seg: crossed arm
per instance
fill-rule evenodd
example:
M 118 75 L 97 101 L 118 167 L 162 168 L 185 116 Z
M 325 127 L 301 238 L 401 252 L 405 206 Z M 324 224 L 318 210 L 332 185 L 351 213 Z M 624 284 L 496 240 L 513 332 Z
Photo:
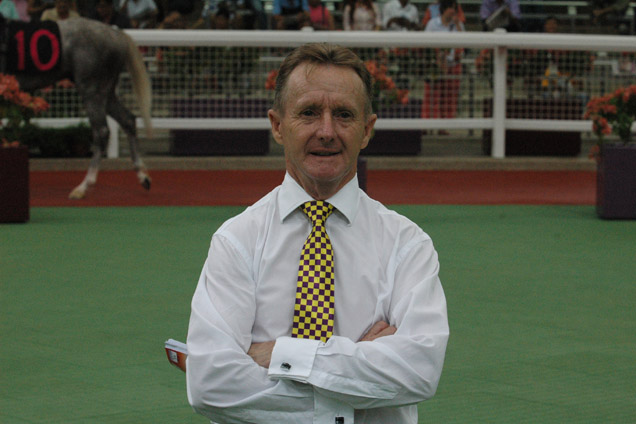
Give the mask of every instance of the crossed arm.
M 272 352 L 276 341 L 267 341 L 269 342 L 253 343 L 250 347 L 247 353 L 257 364 L 264 368 L 268 368 L 270 364 Z M 394 334 L 397 330 L 397 328 L 383 321 L 379 321 L 358 341 L 372 341 L 378 338 Z

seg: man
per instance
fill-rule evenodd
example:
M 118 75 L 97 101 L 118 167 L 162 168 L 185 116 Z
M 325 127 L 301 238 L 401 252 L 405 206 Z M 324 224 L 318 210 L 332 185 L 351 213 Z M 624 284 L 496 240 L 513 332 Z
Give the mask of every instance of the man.
M 452 49 L 435 49 L 436 61 L 442 78 L 435 78 L 431 83 L 425 82 L 425 95 L 422 104 L 422 118 L 455 118 L 459 97 L 461 68 L 461 58 L 463 54 L 463 48 Z M 439 0 L 439 9 L 440 15 L 428 21 L 425 32 L 460 32 L 465 30 L 459 14 L 456 0 Z M 449 134 L 444 130 L 440 130 L 439 135 L 445 135 Z
M 155 27 L 158 14 L 158 10 L 154 0 L 119 0 L 119 6 L 118 11 L 128 17 L 130 20 L 132 27 L 138 29 L 151 28 Z
M 274 29 L 281 30 L 297 30 L 302 28 L 307 25 L 311 26 L 310 17 L 310 12 L 308 0 L 274 0 L 273 5 L 272 13 Z
M 356 164 L 359 151 L 368 144 L 376 118 L 371 109 L 371 78 L 363 63 L 349 49 L 325 44 L 307 44 L 296 49 L 283 61 L 277 78 L 273 108 L 268 113 L 274 139 L 284 147 L 287 173 L 282 184 L 235 218 L 224 223 L 214 236 L 193 300 L 188 336 L 187 383 L 189 401 L 196 411 L 217 422 L 276 423 L 392 423 L 417 423 L 417 403 L 434 395 L 440 377 L 448 335 L 446 301 L 438 276 L 439 263 L 430 238 L 411 221 L 383 207 L 358 188 Z
M 44 11 L 50 8 L 55 8 L 54 0 L 27 0 L 27 12 L 30 18 L 30 22 L 37 22 L 41 20 L 41 16 Z
M 55 21 L 65 20 L 71 18 L 75 18 L 80 16 L 76 11 L 72 9 L 73 4 L 71 0 L 55 0 L 55 8 L 45 10 L 40 17 L 43 22 L 48 20 Z
M 590 0 L 590 7 L 592 11 L 592 23 L 596 25 L 605 25 L 611 27 L 616 33 L 624 35 L 629 35 L 629 29 L 627 23 L 628 22 L 626 13 L 629 7 L 630 0 Z
M 96 11 L 92 18 L 98 20 L 107 24 L 111 26 L 115 26 L 124 29 L 131 28 L 131 24 L 128 17 L 115 11 L 113 4 L 113 0 L 98 0 L 96 7 Z
M 517 32 L 521 30 L 521 14 L 519 0 L 483 0 L 480 9 L 480 18 L 484 31 L 491 31 L 500 27 L 504 28 L 509 32 Z
M 0 0 L 0 15 L 7 19 L 12 20 L 19 20 L 20 18 L 13 0 Z
M 254 29 L 255 21 L 260 19 L 260 15 L 262 7 L 260 0 L 206 0 L 203 5 L 201 17 L 193 26 L 193 28 L 206 27 L 210 29 Z M 263 30 L 260 26 L 260 21 L 257 26 Z
M 419 29 L 419 13 L 417 8 L 407 0 L 391 0 L 384 5 L 382 16 L 384 28 L 388 30 L 400 31 L 417 30 Z

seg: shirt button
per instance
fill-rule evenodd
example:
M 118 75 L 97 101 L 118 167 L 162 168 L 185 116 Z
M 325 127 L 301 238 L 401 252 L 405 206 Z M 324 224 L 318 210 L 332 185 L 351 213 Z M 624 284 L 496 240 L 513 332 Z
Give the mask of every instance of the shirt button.
M 285 362 L 280 365 L 280 368 L 285 371 L 289 371 L 291 369 L 291 365 L 289 363 Z

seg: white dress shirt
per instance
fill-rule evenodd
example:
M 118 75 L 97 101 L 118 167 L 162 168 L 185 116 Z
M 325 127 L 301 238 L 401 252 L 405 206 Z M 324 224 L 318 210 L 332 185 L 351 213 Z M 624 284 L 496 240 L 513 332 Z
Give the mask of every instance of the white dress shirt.
M 187 383 L 188 399 L 196 411 L 219 423 L 345 423 L 417 423 L 417 403 L 434 396 L 440 377 L 449 333 L 445 297 L 438 277 L 439 263 L 431 239 L 414 223 L 371 199 L 360 189 L 356 177 L 328 201 L 336 208 L 325 224 L 333 247 L 335 271 L 335 333 L 328 342 L 290 338 L 301 248 L 311 230 L 311 222 L 298 207 L 311 197 L 287 174 L 282 184 L 242 213 L 224 223 L 215 234 L 193 298 L 188 336 Z M 274 341 L 275 345 L 269 369 L 261 367 L 246 353 L 251 343 Z M 367 342 L 358 342 L 376 322 L 382 320 L 398 328 L 396 334 Z

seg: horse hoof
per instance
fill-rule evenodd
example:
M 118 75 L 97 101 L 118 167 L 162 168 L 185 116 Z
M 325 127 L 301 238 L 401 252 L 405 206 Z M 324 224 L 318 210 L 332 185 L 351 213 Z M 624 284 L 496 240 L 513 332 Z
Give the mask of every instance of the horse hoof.
M 80 200 L 78 199 L 83 199 L 85 195 L 85 192 L 81 190 L 75 189 L 69 194 L 69 199 Z
M 142 187 L 146 189 L 146 190 L 150 190 L 151 185 L 151 181 L 149 177 L 145 177 L 142 181 L 141 183 Z

